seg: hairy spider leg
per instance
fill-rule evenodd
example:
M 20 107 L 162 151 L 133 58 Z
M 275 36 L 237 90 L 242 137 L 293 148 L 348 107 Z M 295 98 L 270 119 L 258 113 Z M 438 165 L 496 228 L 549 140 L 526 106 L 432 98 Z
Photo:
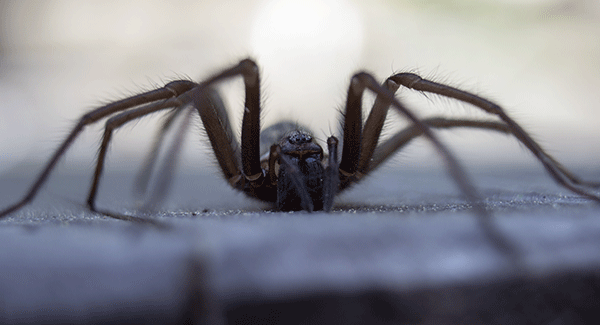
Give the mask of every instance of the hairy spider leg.
M 210 87 L 213 83 L 247 72 L 248 66 L 247 61 L 242 61 L 239 65 L 215 75 L 204 82 L 199 84 L 170 101 L 155 103 L 133 109 L 122 113 L 108 120 L 100 150 L 93 182 L 87 202 L 90 209 L 95 211 L 95 199 L 108 147 L 114 130 L 128 122 L 139 118 L 145 115 L 164 109 L 174 107 L 181 109 L 191 102 L 199 113 L 216 156 L 223 171 L 228 179 L 235 177 L 239 174 L 239 169 L 234 158 L 234 150 L 227 137 L 228 131 L 223 127 L 223 123 L 229 121 L 222 121 L 223 116 L 210 102 Z M 165 186 L 171 175 L 164 175 L 163 184 L 158 187 Z M 172 149 L 178 151 L 177 145 Z M 172 157 L 178 156 L 176 152 Z M 231 170 L 232 175 L 228 174 Z
M 178 128 L 174 138 L 165 155 L 161 168 L 161 172 L 159 173 L 153 190 L 146 201 L 142 206 L 142 210 L 150 210 L 159 206 L 166 197 L 171 186 L 174 174 L 177 168 L 177 162 L 181 152 L 185 138 L 188 132 L 187 131 L 191 123 L 191 117 L 195 110 L 187 108 L 189 109 L 179 109 L 186 112 Z
M 393 107 L 402 115 L 409 119 L 413 124 L 434 146 L 438 152 L 445 160 L 449 173 L 474 209 L 478 221 L 480 226 L 495 248 L 505 256 L 513 266 L 516 272 L 520 272 L 524 270 L 524 266 L 519 249 L 503 235 L 493 222 L 491 213 L 485 209 L 483 201 L 464 170 L 454 156 L 449 150 L 438 138 L 431 130 L 428 125 L 421 120 L 395 98 L 394 93 L 384 86 L 380 86 L 372 75 L 365 72 L 359 72 L 352 77 L 349 94 L 352 98 L 347 101 L 357 106 L 361 106 L 360 99 L 364 91 L 368 89 L 390 102 Z M 359 157 L 351 153 L 347 159 L 349 166 L 357 166 Z M 344 176 L 341 169 L 344 158 L 343 156 L 340 165 L 340 177 Z M 360 112 L 360 107 L 354 107 L 355 111 Z M 346 143 L 342 144 L 345 148 Z
M 174 125 L 173 121 L 185 110 L 180 109 L 176 109 L 168 113 L 154 139 L 150 152 L 144 160 L 144 164 L 138 173 L 135 180 L 134 193 L 139 201 L 144 197 L 160 151 L 167 133 Z M 196 104 L 202 105 L 200 110 L 212 110 L 216 113 L 218 122 L 224 130 L 228 141 L 231 145 L 234 151 L 234 157 L 239 159 L 239 144 L 233 133 L 229 117 L 224 103 L 218 91 L 212 87 L 207 88 L 207 96 L 206 100 Z M 160 180 L 155 183 L 153 194 L 147 199 L 143 206 L 148 208 L 150 204 L 155 205 L 153 202 L 161 201 L 167 196 L 168 188 L 161 188 L 163 184 L 168 183 L 167 176 L 173 173 L 168 168 L 178 159 L 179 151 L 174 148 L 182 143 L 175 138 L 169 146 L 173 147 L 168 149 L 169 154 L 165 155 L 164 160 L 158 173 Z M 191 118 L 188 114 L 182 123 L 188 123 Z M 183 131 L 178 130 L 179 134 Z M 238 161 L 238 166 L 240 165 L 240 161 Z
M 368 168 L 373 158 L 374 153 L 377 149 L 380 135 L 391 103 L 385 96 L 377 95 L 365 124 L 361 146 L 362 150 L 358 164 L 358 170 L 360 178 L 369 171 Z M 395 93 L 399 86 L 398 84 L 388 79 L 382 85 L 390 92 Z
M 260 164 L 259 142 L 260 122 L 260 84 L 258 68 L 252 60 L 247 59 L 230 69 L 226 70 L 202 83 L 212 86 L 215 82 L 237 76 L 243 76 L 245 88 L 245 103 L 242 127 L 241 148 L 233 139 L 233 134 L 230 121 L 223 107 L 211 101 L 210 97 L 197 91 L 191 94 L 192 103 L 198 111 L 219 165 L 225 177 L 234 188 L 242 189 L 248 180 L 251 183 L 265 176 Z M 241 154 L 241 166 L 238 157 L 238 149 Z
M 373 156 L 366 169 L 365 172 L 372 172 L 395 153 L 415 138 L 423 134 L 417 127 L 411 125 L 399 131 L 378 145 L 373 154 Z M 462 127 L 463 128 L 473 128 L 494 131 L 506 134 L 511 134 L 510 128 L 505 123 L 498 121 L 485 121 L 465 119 L 451 119 L 440 117 L 423 119 L 423 122 L 431 128 L 440 129 L 445 129 Z
M 91 187 L 88 195 L 87 204 L 92 211 L 96 211 L 95 200 L 101 177 L 108 148 L 112 137 L 113 131 L 122 126 L 126 123 L 152 113 L 165 109 L 182 105 L 176 97 L 168 100 L 145 105 L 144 106 L 131 109 L 116 115 L 107 120 L 98 156 L 95 170 Z
M 82 116 L 68 136 L 54 153 L 25 196 L 19 201 L 1 211 L 0 212 L 0 218 L 6 217 L 9 214 L 19 209 L 31 201 L 45 182 L 58 161 L 70 146 L 85 127 L 115 113 L 122 111 L 141 105 L 156 101 L 169 99 L 191 88 L 195 83 L 187 81 L 176 81 L 168 84 L 164 87 L 121 100 L 117 101 L 94 110 Z
M 4 217 L 22 207 L 33 199 L 46 180 L 58 161 L 85 127 L 113 114 L 126 111 L 130 109 L 135 112 L 128 114 L 122 114 L 112 121 L 110 129 L 114 129 L 117 125 L 139 117 L 162 109 L 184 105 L 188 103 L 201 101 L 206 97 L 203 93 L 207 87 L 219 81 L 239 75 L 243 75 L 246 88 L 246 105 L 245 116 L 249 114 L 250 118 L 245 118 L 244 127 L 246 131 L 242 130 L 242 136 L 247 135 L 243 140 L 242 146 L 257 147 L 248 153 L 242 152 L 242 164 L 245 177 L 252 183 L 264 174 L 260 168 L 260 161 L 258 145 L 258 137 L 252 138 L 254 132 L 247 132 L 250 128 L 259 126 L 259 89 L 258 68 L 252 60 L 242 60 L 238 65 L 214 75 L 200 84 L 185 80 L 173 81 L 161 88 L 120 100 L 91 111 L 83 116 L 51 158 L 26 195 L 19 201 L 0 212 L 0 218 Z M 226 140 L 211 138 L 211 132 L 207 130 L 210 140 L 220 165 L 225 174 L 231 174 L 230 183 L 235 184 L 240 173 L 236 161 L 226 154 L 234 151 Z M 101 153 L 102 159 L 99 159 L 88 199 L 88 204 L 92 210 L 95 210 L 94 201 L 103 164 L 105 153 Z M 109 134 L 103 142 L 106 142 L 100 151 L 105 151 L 111 138 Z M 224 148 L 214 148 L 215 144 L 224 144 Z M 216 133 L 226 134 L 221 127 Z M 199 109 L 200 106 L 196 105 L 197 109 L 203 113 L 208 110 Z M 210 115 L 215 115 L 219 113 L 208 113 L 210 119 Z M 114 217 L 109 212 L 101 212 Z M 256 174 L 256 165 L 260 170 Z
M 556 182 L 575 193 L 586 197 L 595 201 L 600 202 L 600 196 L 599 196 L 581 187 L 596 187 L 600 184 L 593 182 L 585 182 L 576 177 L 542 149 L 521 126 L 508 116 L 500 106 L 488 100 L 468 92 L 455 88 L 424 79 L 415 74 L 409 73 L 401 73 L 388 78 L 410 89 L 437 94 L 471 104 L 489 113 L 498 116 L 510 128 L 511 132 L 519 141 L 525 145 L 542 164 Z
M 430 141 L 445 160 L 450 173 L 459 187 L 463 192 L 469 201 L 475 208 L 476 213 L 482 216 L 487 216 L 488 214 L 484 207 L 479 195 L 464 171 L 456 159 L 425 123 L 424 123 L 394 97 L 394 93 L 387 88 L 378 84 L 373 76 L 365 72 L 360 72 L 353 76 L 349 87 L 344 129 L 344 140 L 340 165 L 340 175 L 343 183 L 345 177 L 353 177 L 357 170 L 360 156 L 360 143 L 362 136 L 362 95 L 366 89 L 373 91 L 376 95 L 380 96 L 391 103 L 400 113 L 411 121 Z M 350 135 L 347 135 L 347 129 Z
M 156 164 L 157 159 L 167 133 L 174 123 L 175 119 L 185 110 L 179 109 L 174 109 L 167 113 L 162 123 L 160 128 L 155 137 L 152 144 L 151 149 L 143 160 L 144 162 L 140 168 L 134 182 L 133 193 L 139 201 L 142 199 L 146 193 L 152 173 Z

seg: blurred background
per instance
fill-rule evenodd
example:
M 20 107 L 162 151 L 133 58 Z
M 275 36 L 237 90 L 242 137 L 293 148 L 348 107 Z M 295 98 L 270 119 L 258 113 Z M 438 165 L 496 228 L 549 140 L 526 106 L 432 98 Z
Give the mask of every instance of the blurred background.
M 163 85 L 167 81 L 180 78 L 199 80 L 246 57 L 253 56 L 261 67 L 263 90 L 263 127 L 285 117 L 310 126 L 321 140 L 337 130 L 350 76 L 363 68 L 383 80 L 394 72 L 409 71 L 474 92 L 499 103 L 552 154 L 572 168 L 597 168 L 600 152 L 600 3 L 596 0 L 435 0 L 431 1 L 267 0 L 242 1 L 222 0 L 188 1 L 4 1 L 0 1 L 0 174 L 41 168 L 82 114 L 105 103 Z M 525 149 L 510 137 L 478 131 L 444 131 L 439 134 L 465 164 L 475 167 L 490 168 L 537 164 Z M 135 170 L 150 146 L 159 120 L 158 114 L 127 126 L 116 134 L 109 156 L 109 167 Z M 405 90 L 398 93 L 419 115 L 487 117 L 474 108 L 431 96 L 427 98 Z M 84 130 L 59 167 L 91 172 L 104 122 Z M 215 168 L 201 132 L 198 118 L 187 139 L 182 166 L 196 170 Z M 393 159 L 389 166 L 412 168 L 437 166 L 440 160 L 426 141 L 417 141 Z M 237 130 L 240 124 L 243 100 L 242 80 L 227 82 L 222 88 Z M 388 135 L 407 124 L 393 113 L 385 130 Z

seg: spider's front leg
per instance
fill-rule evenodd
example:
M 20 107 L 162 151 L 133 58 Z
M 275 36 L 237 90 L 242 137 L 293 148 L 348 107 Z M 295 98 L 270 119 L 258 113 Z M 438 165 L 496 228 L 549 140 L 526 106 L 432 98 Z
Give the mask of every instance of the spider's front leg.
M 390 104 L 402 115 L 411 121 L 414 127 L 431 142 L 443 158 L 450 174 L 473 208 L 475 213 L 482 228 L 490 239 L 493 245 L 509 259 L 515 265 L 520 265 L 519 252 L 494 225 L 491 220 L 491 214 L 486 210 L 478 193 L 455 157 L 431 130 L 429 126 L 403 105 L 394 96 L 394 92 L 397 88 L 399 83 L 389 77 L 384 86 L 379 85 L 371 75 L 362 71 L 353 76 L 349 87 L 344 124 L 344 139 L 342 157 L 339 167 L 341 182 L 340 188 L 346 187 L 362 178 L 358 170 L 361 152 L 365 155 L 362 167 L 367 171 L 378 138 L 381 130 L 381 124 L 385 118 L 385 107 Z M 376 103 L 377 111 L 373 114 L 373 122 L 367 132 L 372 132 L 369 140 L 370 146 L 361 149 L 362 135 L 362 95 L 367 88 L 377 95 Z
M 387 79 L 383 86 L 379 85 L 371 75 L 362 71 L 354 75 L 350 83 L 347 99 L 344 126 L 344 139 L 341 162 L 339 166 L 340 178 L 340 191 L 361 179 L 364 172 L 368 172 L 370 163 L 387 113 L 387 109 L 391 105 L 402 115 L 412 122 L 414 127 L 422 134 L 426 136 L 445 160 L 450 174 L 469 201 L 474 207 L 477 214 L 485 219 L 489 219 L 489 214 L 484 208 L 479 195 L 457 160 L 432 132 L 429 126 L 403 105 L 394 96 L 394 92 L 399 88 L 399 83 L 391 78 Z M 362 116 L 362 95 L 367 88 L 377 95 L 376 101 L 367 121 L 368 123 L 365 129 L 364 148 L 362 145 L 363 141 Z
M 199 114 L 215 156 L 223 175 L 232 187 L 260 200 L 271 202 L 276 202 L 277 177 L 275 173 L 275 168 L 270 168 L 269 174 L 260 164 L 260 80 L 257 66 L 252 60 L 246 59 L 232 67 L 214 75 L 177 98 L 184 104 L 190 103 Z M 227 112 L 220 95 L 211 87 L 219 82 L 236 76 L 242 76 L 245 86 L 245 102 L 241 136 L 241 146 L 235 138 Z M 155 159 L 165 133 L 172 124 L 172 119 L 177 114 L 176 112 L 169 116 L 159 133 L 153 148 L 140 175 L 139 182 L 142 192 L 145 188 Z M 173 154 L 165 158 L 169 162 L 175 159 Z M 161 176 L 169 172 L 162 169 Z M 178 143 L 174 143 L 171 148 L 176 148 Z
M 299 166 L 293 157 L 283 147 L 282 143 L 271 147 L 271 151 L 269 159 L 265 166 L 261 166 L 260 153 L 260 81 L 258 68 L 252 60 L 247 59 L 241 61 L 238 66 L 222 74 L 230 76 L 241 75 L 244 81 L 245 89 L 245 105 L 242 123 L 241 144 L 239 152 L 232 146 L 233 141 L 227 136 L 232 132 L 226 128 L 230 124 L 227 117 L 210 108 L 205 96 L 198 92 L 193 92 L 191 96 L 194 104 L 199 112 L 219 165 L 230 185 L 250 196 L 268 202 L 275 203 L 279 210 L 294 210 L 301 209 L 309 211 L 323 208 L 330 210 L 333 199 L 332 190 L 328 191 L 327 199 L 319 198 L 323 193 L 316 195 L 314 189 L 306 183 L 307 179 L 316 174 L 306 175 L 305 171 L 300 171 L 305 165 Z M 318 176 L 329 189 L 333 188 L 337 181 L 333 178 Z M 284 193 L 296 195 L 292 203 L 282 197 Z M 337 171 L 337 162 L 332 162 L 327 172 L 333 167 Z M 322 168 L 320 159 L 314 161 Z M 279 175 L 276 167 L 279 163 Z M 210 78 L 208 82 L 213 82 Z M 335 154 L 330 157 L 335 158 Z
M 340 180 L 339 191 L 344 190 L 354 183 L 358 182 L 365 174 L 369 172 L 368 168 L 376 148 L 387 114 L 391 101 L 383 96 L 377 95 L 363 129 L 362 124 L 362 96 L 365 88 L 356 87 L 354 78 L 349 89 L 346 104 L 346 110 L 344 116 L 342 157 L 339 167 Z M 383 87 L 391 93 L 395 92 L 399 86 L 394 82 L 388 79 L 384 82 Z
M 210 101 L 209 97 L 204 94 L 202 89 L 190 93 L 190 100 L 199 113 L 217 161 L 224 176 L 232 187 L 260 200 L 271 202 L 275 202 L 276 194 L 268 179 L 267 173 L 261 165 L 260 156 L 260 80 L 258 67 L 255 62 L 249 59 L 244 59 L 237 65 L 210 78 L 201 84 L 211 85 L 218 81 L 237 76 L 243 77 L 245 88 L 245 99 L 240 146 L 234 138 L 229 119 L 222 105 L 215 105 L 215 101 Z
M 193 110 L 175 109 L 167 114 L 155 138 L 150 151 L 146 158 L 135 179 L 133 192 L 139 202 L 141 201 L 146 193 L 151 176 L 155 172 L 155 168 L 160 150 L 163 144 L 168 131 L 174 127 L 178 127 L 176 138 L 172 140 L 160 166 L 160 170 L 156 172 L 158 178 L 157 179 L 153 190 L 142 205 L 142 209 L 151 209 L 161 202 L 167 195 L 182 143 L 186 130 L 190 123 L 190 115 Z M 233 134 L 229 117 L 224 102 L 218 91 L 212 87 L 208 87 L 206 91 L 206 97 L 203 106 L 200 110 L 208 110 L 213 111 L 216 115 L 217 120 L 221 122 L 221 126 L 224 130 L 227 141 L 231 146 L 237 152 L 239 145 Z M 187 114 L 180 123 L 174 123 L 174 120 L 183 112 L 187 112 Z
M 92 186 L 87 201 L 90 209 L 96 211 L 95 199 L 108 147 L 114 130 L 128 122 L 137 119 L 142 116 L 170 107 L 175 107 L 179 110 L 185 110 L 185 106 L 191 103 L 198 112 L 200 116 L 218 162 L 224 175 L 231 185 L 238 189 L 242 189 L 261 180 L 252 173 L 253 169 L 241 168 L 237 155 L 237 143 L 234 139 L 229 119 L 219 95 L 212 87 L 216 83 L 239 75 L 243 75 L 246 86 L 246 113 L 250 113 L 248 117 L 244 114 L 244 125 L 248 128 L 260 123 L 254 115 L 260 116 L 260 109 L 258 103 L 259 96 L 258 81 L 258 70 L 255 64 L 249 60 L 243 60 L 237 65 L 212 76 L 200 84 L 195 84 L 170 100 L 151 104 L 126 111 L 113 117 L 107 121 L 104 135 L 98 158 Z M 163 198 L 173 171 L 174 163 L 182 141 L 175 141 L 166 159 L 165 169 L 161 175 L 153 199 Z M 254 168 L 252 153 L 244 155 L 244 145 L 250 148 L 254 145 L 254 141 L 242 141 L 242 163 Z M 190 116 L 188 112 L 183 124 L 178 131 L 178 138 L 182 139 Z M 160 134 L 167 131 L 171 121 L 159 132 L 159 139 L 164 135 Z M 259 176 L 264 176 L 258 157 L 256 159 L 260 171 Z M 160 146 L 160 139 L 154 146 Z M 149 159 L 156 159 L 152 154 Z M 158 151 L 157 147 L 152 151 Z M 154 163 L 150 160 L 150 166 Z

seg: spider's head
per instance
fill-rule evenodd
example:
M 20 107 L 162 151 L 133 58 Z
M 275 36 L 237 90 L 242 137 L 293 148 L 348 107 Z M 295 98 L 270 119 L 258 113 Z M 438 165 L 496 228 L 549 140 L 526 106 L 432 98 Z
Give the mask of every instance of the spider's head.
M 312 136 L 307 132 L 300 130 L 292 130 L 280 139 L 279 144 L 282 153 L 302 161 L 308 159 L 321 161 L 323 157 L 323 150 L 321 146 L 314 142 Z
M 279 152 L 279 168 L 278 172 L 276 206 L 279 210 L 286 211 L 306 210 L 310 211 L 323 209 L 323 184 L 324 180 L 323 151 L 322 147 L 313 141 L 313 137 L 307 132 L 300 129 L 296 129 L 287 133 L 280 139 L 278 144 Z

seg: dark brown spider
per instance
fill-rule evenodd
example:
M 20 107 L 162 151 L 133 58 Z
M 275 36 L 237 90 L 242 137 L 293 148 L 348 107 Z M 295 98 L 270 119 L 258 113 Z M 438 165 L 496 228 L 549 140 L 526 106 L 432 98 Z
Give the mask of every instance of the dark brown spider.
M 271 141 L 266 153 L 261 159 L 260 104 L 260 79 L 257 65 L 248 58 L 234 66 L 220 72 L 200 83 L 184 80 L 170 82 L 161 88 L 108 104 L 84 115 L 52 157 L 27 194 L 18 202 L 0 212 L 0 219 L 20 208 L 32 200 L 58 161 L 85 126 L 110 116 L 107 122 L 87 202 L 89 208 L 96 212 L 95 199 L 107 150 L 113 131 L 128 122 L 157 111 L 171 109 L 142 175 L 138 180 L 139 189 L 145 188 L 162 137 L 180 112 L 187 112 L 186 122 L 195 108 L 199 114 L 224 177 L 232 187 L 254 198 L 273 203 L 278 210 L 320 210 L 331 211 L 336 194 L 350 187 L 379 166 L 411 139 L 423 134 L 430 140 L 445 160 L 451 175 L 480 216 L 488 215 L 478 195 L 454 157 L 430 129 L 437 128 L 472 127 L 512 134 L 532 152 L 556 181 L 573 192 L 599 202 L 600 197 L 590 191 L 589 187 L 597 187 L 598 183 L 584 182 L 573 175 L 548 154 L 513 120 L 497 105 L 483 98 L 461 90 L 423 79 L 415 74 L 401 73 L 391 76 L 380 86 L 369 73 L 359 72 L 351 78 L 344 115 L 341 156 L 338 161 L 338 139 L 331 135 L 327 140 L 327 153 L 314 141 L 310 133 L 289 123 L 281 123 L 262 136 Z M 393 96 L 399 86 L 440 95 L 466 102 L 500 118 L 499 122 L 440 118 L 420 120 Z M 217 83 L 238 76 L 243 77 L 245 88 L 245 102 L 240 145 L 234 137 L 229 117 L 219 95 L 213 88 Z M 412 126 L 377 144 L 390 105 L 411 121 Z M 362 95 L 367 88 L 378 96 L 363 127 L 362 114 Z M 176 152 L 179 145 L 175 144 L 171 151 Z

